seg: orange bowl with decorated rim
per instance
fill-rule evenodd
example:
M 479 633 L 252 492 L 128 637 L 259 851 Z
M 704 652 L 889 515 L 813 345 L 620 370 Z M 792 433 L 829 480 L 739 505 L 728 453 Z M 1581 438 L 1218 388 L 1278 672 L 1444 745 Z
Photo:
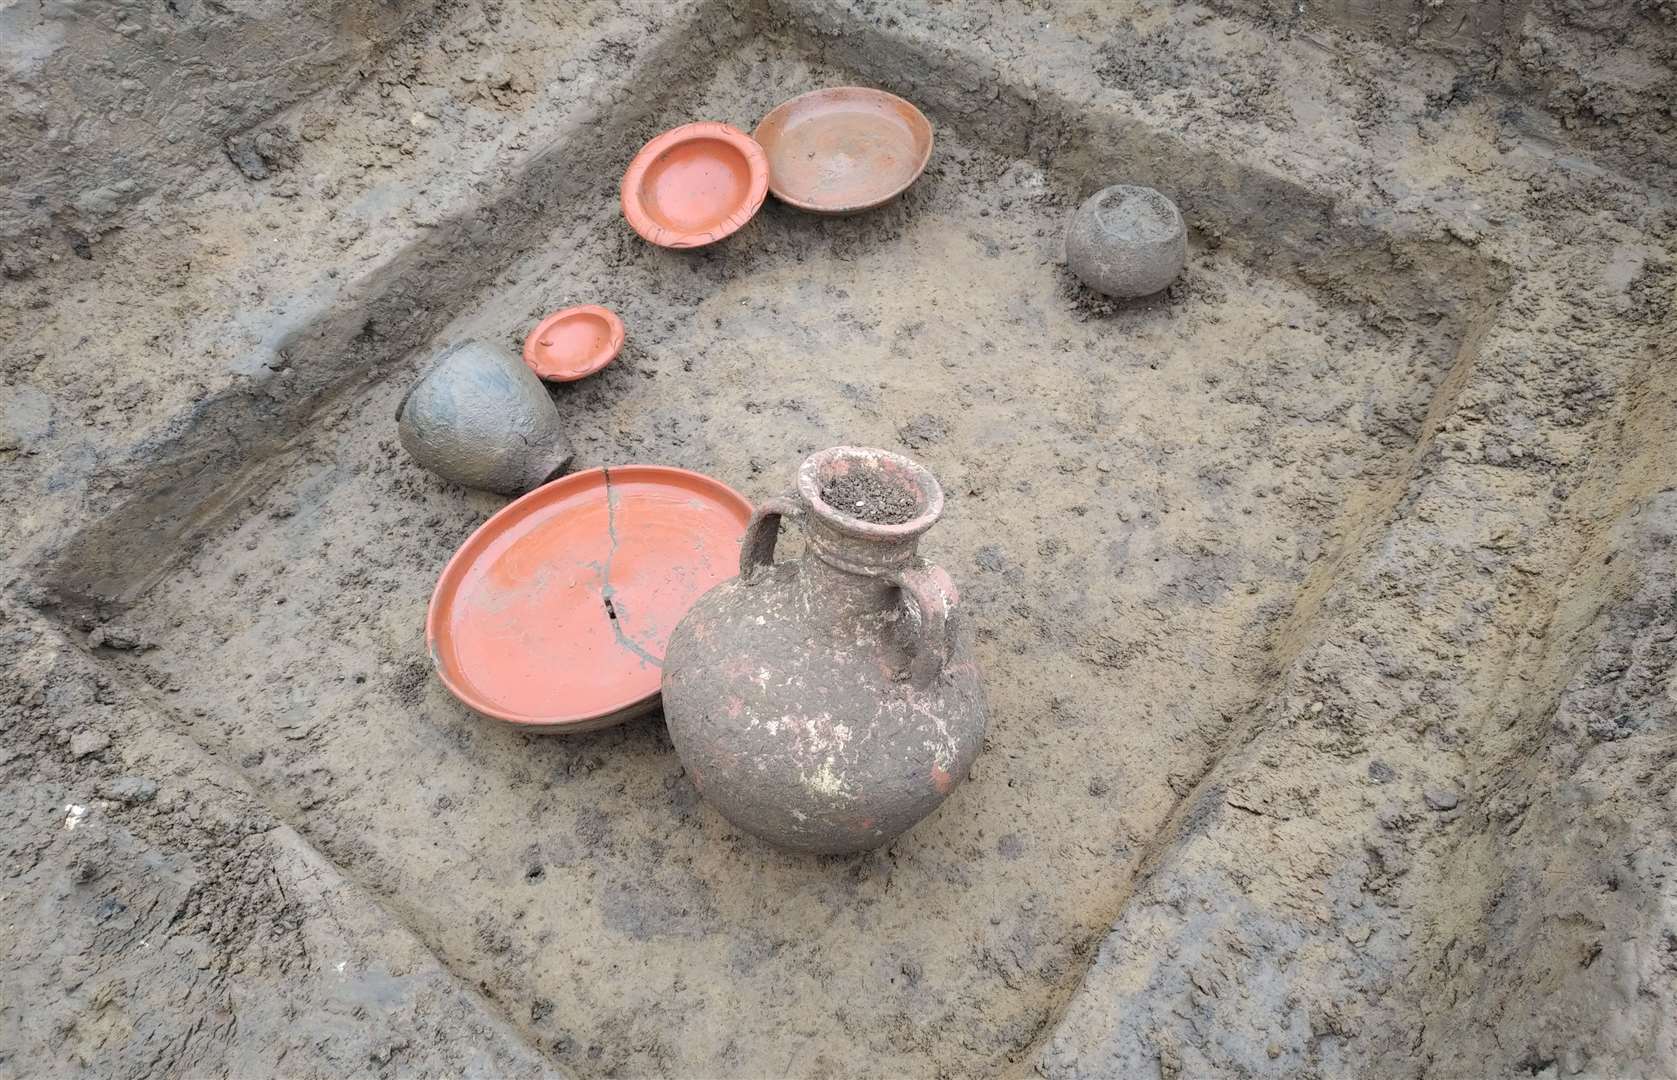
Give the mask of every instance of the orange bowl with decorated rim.
M 653 138 L 636 154 L 622 180 L 620 191 L 623 214 L 635 231 L 650 243 L 669 248 L 694 248 L 717 242 L 742 228 L 759 210 L 769 188 L 769 165 L 761 146 L 740 130 L 721 122 L 703 121 L 676 128 Z

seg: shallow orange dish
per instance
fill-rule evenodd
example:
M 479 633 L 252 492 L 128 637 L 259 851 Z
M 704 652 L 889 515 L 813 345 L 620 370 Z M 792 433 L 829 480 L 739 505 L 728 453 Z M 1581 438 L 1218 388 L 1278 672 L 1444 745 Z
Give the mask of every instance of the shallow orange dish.
M 578 380 L 601 369 L 619 354 L 625 339 L 625 327 L 616 313 L 598 305 L 581 305 L 562 310 L 546 317 L 531 332 L 524 343 L 523 356 L 525 362 L 541 379 L 564 382 Z
M 547 484 L 503 507 L 466 540 L 444 569 L 431 600 L 426 623 L 427 648 L 440 679 L 454 696 L 479 714 L 534 732 L 571 733 L 615 725 L 650 710 L 657 702 L 664 649 L 671 631 L 701 593 L 739 572 L 739 542 L 753 510 L 746 499 L 717 480 L 673 467 L 633 465 L 589 470 Z
M 763 118 L 752 135 L 769 156 L 771 192 L 781 200 L 805 210 L 825 214 L 848 214 L 875 208 L 900 195 L 924 172 L 934 144 L 931 124 L 914 104 L 881 90 L 859 87 L 840 87 L 811 91 L 781 104 Z
M 760 208 L 768 190 L 769 167 L 762 148 L 743 132 L 724 123 L 707 121 L 689 124 L 663 133 L 646 144 L 633 159 L 623 179 L 620 192 L 623 211 L 631 226 L 645 239 L 663 247 L 688 248 L 714 243 L 740 229 Z

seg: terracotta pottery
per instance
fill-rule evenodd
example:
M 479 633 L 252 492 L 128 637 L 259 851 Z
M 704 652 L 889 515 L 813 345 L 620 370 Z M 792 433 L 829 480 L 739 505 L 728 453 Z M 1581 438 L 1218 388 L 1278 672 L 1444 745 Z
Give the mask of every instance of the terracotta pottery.
M 670 638 L 663 676 L 665 717 L 677 752 L 699 790 L 735 825 L 777 845 L 806 852 L 847 853 L 885 844 L 933 811 L 966 775 L 982 744 L 986 709 L 973 658 L 971 629 L 948 574 L 916 556 L 918 540 L 940 517 L 942 490 L 926 468 L 882 450 L 840 447 L 815 453 L 799 469 L 796 493 L 764 502 L 753 515 L 742 544 L 739 575 L 701 597 Z M 825 495 L 839 482 L 865 481 L 901 501 L 903 520 L 883 525 L 830 505 Z M 772 562 L 781 519 L 800 519 L 806 543 L 798 562 Z
M 934 146 L 931 124 L 913 104 L 881 90 L 859 87 L 837 87 L 805 93 L 776 107 L 758 125 L 753 135 L 769 157 L 770 189 L 778 199 L 808 211 L 833 215 L 856 213 L 877 207 L 900 195 L 924 172 Z
M 399 440 L 416 462 L 433 473 L 465 486 L 507 494 L 520 494 L 564 472 L 573 454 L 563 433 L 559 414 L 543 384 L 525 364 L 502 347 L 479 341 L 466 341 L 447 349 L 401 401 L 396 412 Z
M 527 336 L 523 350 L 523 360 L 542 380 L 564 382 L 579 380 L 601 369 L 617 356 L 624 344 L 626 333 L 621 319 L 608 309 L 597 305 L 581 305 L 562 310 L 546 317 Z
M 746 499 L 716 480 L 681 469 L 656 466 L 619 466 L 576 473 L 532 492 L 494 514 L 460 547 L 440 576 L 427 613 L 426 637 L 433 666 L 450 693 L 479 714 L 532 732 L 571 733 L 611 726 L 645 713 L 656 705 L 665 646 L 670 633 L 698 595 L 735 572 L 738 544 L 752 510 Z
M 1153 188 L 1130 185 L 1113 185 L 1094 194 L 1080 206 L 1072 218 L 1065 241 L 1067 265 L 1087 286 L 1110 297 L 1129 298 L 1150 295 L 1168 286 L 1185 267 L 1187 252 L 1185 224 L 1174 202 Z
M 713 243 L 737 231 L 759 211 L 768 189 L 768 165 L 762 147 L 738 129 L 719 122 L 697 122 L 668 131 L 652 139 L 636 155 L 623 178 L 620 191 L 623 211 L 630 225 L 646 240 L 666 248 L 691 248 Z

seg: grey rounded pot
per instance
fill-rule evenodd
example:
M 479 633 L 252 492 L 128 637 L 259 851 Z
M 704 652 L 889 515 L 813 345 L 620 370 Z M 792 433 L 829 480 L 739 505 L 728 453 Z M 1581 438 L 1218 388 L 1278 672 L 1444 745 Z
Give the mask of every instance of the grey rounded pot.
M 445 479 L 469 487 L 511 495 L 529 491 L 564 472 L 574 455 L 562 431 L 559 414 L 540 379 L 518 358 L 499 346 L 471 339 L 448 348 L 400 402 L 396 414 L 400 442 L 418 464 Z
M 1106 187 L 1086 200 L 1073 215 L 1064 244 L 1069 268 L 1089 287 L 1111 297 L 1128 298 L 1150 295 L 1168 286 L 1185 267 L 1187 252 L 1185 224 L 1176 205 L 1164 195 L 1149 187 L 1122 184 Z

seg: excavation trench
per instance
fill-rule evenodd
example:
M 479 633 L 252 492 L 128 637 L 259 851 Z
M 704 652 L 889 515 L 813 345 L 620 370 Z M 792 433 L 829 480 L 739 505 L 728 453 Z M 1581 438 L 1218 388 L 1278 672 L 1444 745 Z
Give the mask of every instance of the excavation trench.
M 285 818 L 392 909 L 553 1057 L 583 1075 L 999 1072 L 1041 1035 L 1076 986 L 1151 846 L 1192 823 L 1173 815 L 1274 676 L 1348 544 L 1386 519 L 1472 356 L 1471 332 L 1503 287 L 1498 269 L 1457 249 L 1383 229 L 1299 185 L 1122 114 L 1085 114 L 1050 86 L 1025 92 L 971 56 L 858 26 L 835 38 L 810 31 L 823 15 L 776 7 L 778 37 L 717 30 L 722 59 L 698 68 L 654 48 L 633 70 L 643 84 L 474 210 L 463 213 L 282 343 L 302 388 L 250 420 L 247 393 L 211 401 L 137 479 L 134 498 L 58 553 L 49 576 L 61 612 L 118 611 L 159 649 L 112 661 L 153 688 L 192 738 L 245 772 Z M 786 857 L 733 830 L 699 800 L 655 718 L 577 738 L 528 738 L 471 717 L 431 678 L 422 629 L 429 590 L 449 554 L 501 501 L 440 484 L 403 457 L 388 418 L 427 355 L 468 335 L 515 345 L 540 315 L 574 302 L 611 303 L 630 327 L 625 354 L 597 376 L 555 392 L 582 467 L 637 462 L 681 465 L 722 478 L 755 500 L 780 493 L 807 451 L 843 442 L 902 448 L 939 474 L 950 503 L 926 551 L 950 570 L 976 623 L 993 727 L 973 777 L 941 811 L 887 851 L 843 861 Z M 746 231 L 714 249 L 678 254 L 639 244 L 617 215 L 614 172 L 652 131 L 703 114 L 748 126 L 794 86 L 861 82 L 915 94 L 940 132 L 931 169 L 902 201 L 860 218 L 821 220 L 770 202 Z M 1175 189 L 1195 230 L 1186 277 L 1160 298 L 1117 304 L 1087 293 L 1059 267 L 1059 237 L 1072 206 L 1122 163 L 1131 179 Z M 122 553 L 161 543 L 183 552 L 163 568 L 135 567 Z M 444 257 L 464 242 L 481 246 L 456 278 Z

